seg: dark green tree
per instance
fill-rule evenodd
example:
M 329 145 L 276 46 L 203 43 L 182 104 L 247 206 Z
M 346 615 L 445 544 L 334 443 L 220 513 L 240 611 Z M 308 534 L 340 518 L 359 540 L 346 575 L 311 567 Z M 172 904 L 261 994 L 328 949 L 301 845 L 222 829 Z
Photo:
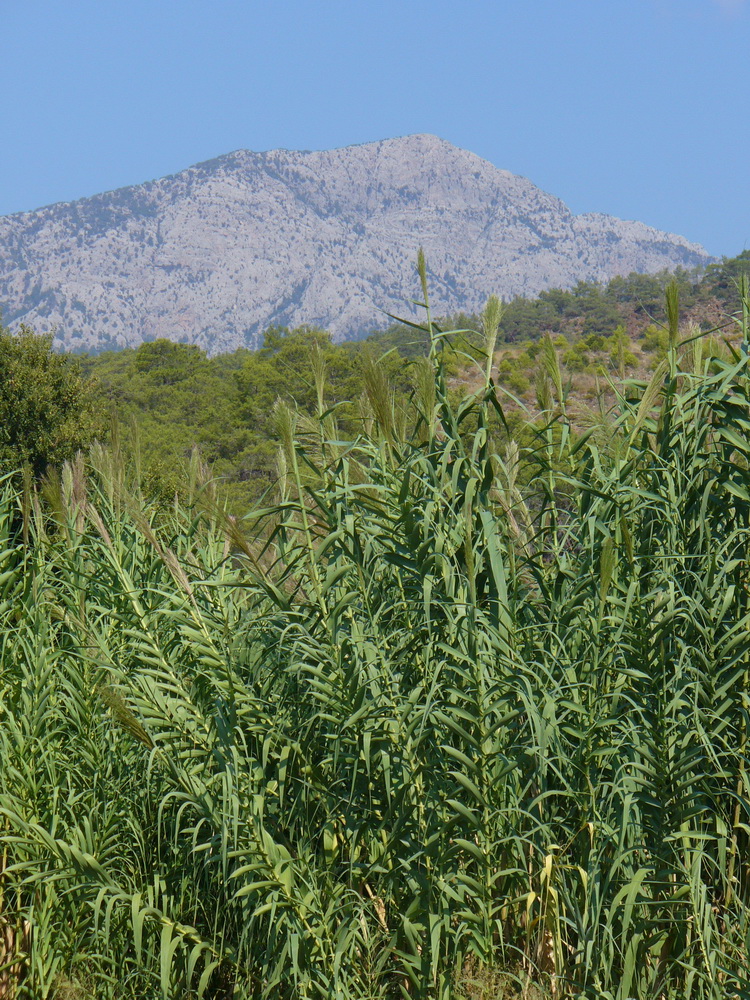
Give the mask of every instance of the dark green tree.
M 75 359 L 68 355 L 55 353 L 52 348 L 53 336 L 36 334 L 29 326 L 22 325 L 17 336 L 0 327 L 0 471 L 6 472 L 29 466 L 36 477 L 42 476 L 48 466 L 61 463 L 89 444 L 95 432 L 95 419 L 91 387 Z
M 750 250 L 744 250 L 737 256 L 733 258 L 722 257 L 720 261 L 710 264 L 706 270 L 705 283 L 713 295 L 735 308 L 739 306 L 739 296 L 738 289 L 739 281 L 742 276 L 750 276 Z

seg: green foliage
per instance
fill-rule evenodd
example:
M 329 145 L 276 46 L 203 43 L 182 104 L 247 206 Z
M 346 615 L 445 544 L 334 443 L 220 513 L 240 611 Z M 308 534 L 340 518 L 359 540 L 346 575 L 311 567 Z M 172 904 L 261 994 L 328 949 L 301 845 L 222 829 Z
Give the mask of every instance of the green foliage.
M 59 465 L 89 443 L 94 433 L 93 401 L 90 389 L 73 357 L 52 352 L 52 335 L 37 335 L 27 326 L 22 326 L 16 337 L 0 327 L 0 472 L 28 466 L 36 477 L 41 476 L 49 465 Z
M 198 348 L 161 340 L 119 353 L 110 352 L 81 362 L 99 386 L 100 423 L 106 424 L 111 410 L 120 424 L 122 444 L 138 457 L 156 491 L 166 498 L 179 488 L 180 470 L 195 447 L 211 467 L 236 513 L 243 513 L 262 495 L 276 486 L 277 400 L 292 404 L 310 416 L 318 411 L 313 365 L 322 365 L 326 372 L 325 407 L 334 407 L 343 431 L 353 435 L 368 413 L 364 373 L 369 358 L 387 356 L 383 363 L 397 393 L 410 391 L 414 364 L 430 353 L 429 335 L 418 325 L 400 322 L 360 343 L 333 345 L 325 332 L 310 328 L 270 328 L 261 349 L 208 358 Z M 518 355 L 501 363 L 500 380 L 513 394 L 528 397 L 539 373 L 536 356 L 542 336 L 553 333 L 571 374 L 604 371 L 626 372 L 638 363 L 628 344 L 620 344 L 625 325 L 636 330 L 646 322 L 665 323 L 664 292 L 669 279 L 677 282 L 683 308 L 705 305 L 715 323 L 718 299 L 711 298 L 710 282 L 696 273 L 680 271 L 675 275 L 633 275 L 615 278 L 605 286 L 581 283 L 572 291 L 550 290 L 531 300 L 519 298 L 504 305 L 499 321 L 498 341 L 522 346 Z M 458 314 L 433 325 L 445 347 L 443 364 L 446 375 L 463 384 L 486 366 L 481 316 Z M 724 263 L 728 282 L 742 266 L 742 257 Z M 650 333 L 644 345 L 651 350 Z M 663 350 L 656 345 L 657 362 Z
M 511 370 L 504 380 L 506 385 L 515 393 L 522 395 L 529 391 L 531 387 L 530 379 L 521 371 L 517 370 Z
M 107 353 L 85 360 L 86 369 L 96 382 L 101 410 L 111 409 L 119 422 L 124 446 L 140 456 L 156 491 L 166 494 L 178 487 L 179 471 L 195 448 L 224 484 L 224 492 L 237 512 L 242 512 L 275 483 L 278 442 L 276 405 L 281 399 L 311 414 L 317 411 L 317 397 L 314 369 L 317 363 L 326 371 L 325 406 L 335 406 L 343 427 L 352 432 L 360 420 L 360 401 L 365 390 L 364 363 L 374 348 L 365 344 L 334 345 L 326 332 L 310 328 L 270 328 L 258 352 L 243 350 L 209 359 L 198 347 L 158 340 L 130 350 Z M 393 352 L 382 363 L 400 391 L 408 386 L 409 373 L 399 355 Z
M 589 363 L 589 356 L 585 349 L 585 347 L 581 342 L 563 352 L 562 358 L 565 365 L 571 372 L 579 372 L 585 370 Z
M 624 384 L 612 422 L 597 434 L 575 435 L 566 414 L 565 389 L 552 342 L 541 344 L 538 392 L 549 418 L 527 450 L 510 438 L 499 454 L 493 427 L 504 418 L 488 373 L 475 396 L 455 399 L 447 388 L 444 338 L 427 322 L 432 368 L 418 367 L 409 411 L 375 363 L 362 368 L 371 414 L 353 438 L 318 404 L 326 389 L 316 375 L 317 416 L 287 408 L 280 415 L 284 447 L 280 500 L 240 521 L 218 516 L 212 503 L 157 516 L 103 448 L 65 469 L 49 509 L 5 483 L 0 505 L 0 822 L 5 829 L 0 919 L 19 1000 L 84 987 L 99 999 L 225 997 L 457 1000 L 460 996 L 542 996 L 620 1000 L 718 1000 L 748 992 L 750 786 L 745 759 L 750 655 L 750 593 L 746 555 L 750 534 L 750 359 L 670 351 L 650 382 Z
M 744 250 L 736 258 L 728 258 L 724 257 L 718 262 L 708 265 L 703 283 L 710 294 L 714 295 L 728 304 L 730 308 L 735 308 L 740 304 L 739 283 L 742 277 L 750 276 L 750 250 Z
M 206 357 L 198 346 L 171 342 L 165 338 L 142 344 L 137 350 L 133 366 L 135 373 L 146 376 L 149 385 L 162 387 L 176 385 L 185 381 L 194 376 L 205 376 L 209 371 L 209 365 Z
M 669 343 L 669 338 L 668 331 L 663 328 L 657 327 L 653 325 L 649 325 L 644 332 L 642 340 L 642 347 L 644 351 L 655 353 L 659 359 L 666 356 Z
M 361 346 L 352 344 L 334 345 L 327 332 L 309 328 L 301 328 L 291 331 L 284 328 L 271 328 L 265 335 L 263 346 L 259 351 L 248 356 L 237 376 L 239 391 L 245 414 L 253 426 L 267 428 L 269 438 L 275 436 L 272 430 L 273 409 L 277 399 L 283 399 L 310 413 L 316 411 L 317 393 L 314 370 L 314 358 L 324 367 L 326 375 L 326 402 L 330 405 L 345 402 L 356 404 L 364 389 L 361 362 L 364 351 Z M 355 408 L 351 405 L 346 412 L 350 420 L 354 416 Z M 390 366 L 395 368 L 399 362 L 395 362 Z
M 632 274 L 613 278 L 606 284 L 579 282 L 573 290 L 554 289 L 542 292 L 534 299 L 519 297 L 506 304 L 500 330 L 500 339 L 510 343 L 522 341 L 530 337 L 537 340 L 547 333 L 573 337 L 595 335 L 608 336 L 628 317 L 640 322 L 647 320 L 665 321 L 664 296 L 667 284 L 676 282 L 683 308 L 691 308 L 706 303 L 715 295 L 733 309 L 738 307 L 737 278 L 748 270 L 747 263 L 750 253 L 745 251 L 739 257 L 708 267 L 704 276 L 698 271 L 662 272 L 654 275 Z

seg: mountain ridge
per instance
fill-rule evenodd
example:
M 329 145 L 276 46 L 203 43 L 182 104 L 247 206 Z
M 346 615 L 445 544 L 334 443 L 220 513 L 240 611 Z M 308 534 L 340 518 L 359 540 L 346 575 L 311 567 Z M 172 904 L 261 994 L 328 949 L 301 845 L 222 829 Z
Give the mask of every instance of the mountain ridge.
M 574 215 L 560 199 L 538 188 L 533 183 L 434 136 L 420 134 L 322 151 L 236 150 L 159 179 L 0 218 L 0 304 L 11 329 L 26 321 L 41 329 L 57 326 L 56 343 L 69 350 L 133 346 L 162 336 L 198 344 L 212 353 L 258 344 L 268 325 L 324 325 L 340 341 L 385 325 L 385 313 L 401 312 L 415 291 L 414 257 L 423 245 L 431 271 L 431 287 L 438 313 L 475 310 L 492 291 L 507 298 L 625 273 L 702 266 L 712 259 L 700 245 L 646 225 L 597 213 Z

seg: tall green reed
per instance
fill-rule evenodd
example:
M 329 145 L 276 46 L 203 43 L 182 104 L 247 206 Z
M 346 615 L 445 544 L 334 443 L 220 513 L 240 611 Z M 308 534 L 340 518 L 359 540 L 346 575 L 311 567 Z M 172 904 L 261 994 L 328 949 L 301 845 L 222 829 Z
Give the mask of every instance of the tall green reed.
M 200 500 L 200 473 L 194 472 L 195 504 L 153 508 L 117 462 L 101 450 L 65 470 L 45 501 L 26 502 L 6 483 L 0 513 L 3 864 L 0 921 L 13 945 L 4 961 L 17 996 L 65 996 L 79 984 L 100 997 L 461 997 L 481 978 L 564 997 L 719 997 L 747 995 L 748 799 L 746 740 L 748 689 L 748 365 L 746 349 L 728 359 L 680 342 L 677 299 L 670 299 L 670 352 L 650 383 L 622 385 L 606 436 L 578 433 L 567 415 L 565 380 L 550 345 L 543 347 L 542 410 L 531 449 L 511 443 L 491 368 L 500 304 L 491 299 L 485 314 L 481 390 L 456 400 L 447 376 L 446 356 L 458 342 L 430 320 L 424 263 L 419 261 L 431 354 L 406 413 L 374 363 L 368 373 L 362 435 L 343 441 L 325 401 L 325 368 L 314 362 L 319 407 L 313 419 L 281 410 L 284 478 L 278 501 L 236 523 Z

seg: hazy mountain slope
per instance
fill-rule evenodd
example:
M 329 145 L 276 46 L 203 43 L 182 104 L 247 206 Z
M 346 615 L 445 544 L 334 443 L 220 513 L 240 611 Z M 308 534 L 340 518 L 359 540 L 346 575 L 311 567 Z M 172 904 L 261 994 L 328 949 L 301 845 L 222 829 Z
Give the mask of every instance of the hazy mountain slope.
M 324 152 L 234 152 L 160 180 L 0 219 L 0 305 L 6 324 L 28 322 L 43 330 L 56 325 L 58 340 L 68 348 L 131 345 L 158 337 L 190 341 L 214 353 L 244 344 L 254 347 L 269 324 L 323 324 L 340 340 L 386 324 L 382 311 L 402 313 L 415 292 L 414 259 L 421 244 L 427 253 L 436 313 L 478 309 L 488 293 L 532 295 L 545 288 L 570 286 L 579 280 L 605 280 L 617 274 L 703 264 L 710 258 L 702 247 L 678 236 L 599 214 L 574 216 L 562 202 L 529 182 L 431 135 L 412 136 Z

